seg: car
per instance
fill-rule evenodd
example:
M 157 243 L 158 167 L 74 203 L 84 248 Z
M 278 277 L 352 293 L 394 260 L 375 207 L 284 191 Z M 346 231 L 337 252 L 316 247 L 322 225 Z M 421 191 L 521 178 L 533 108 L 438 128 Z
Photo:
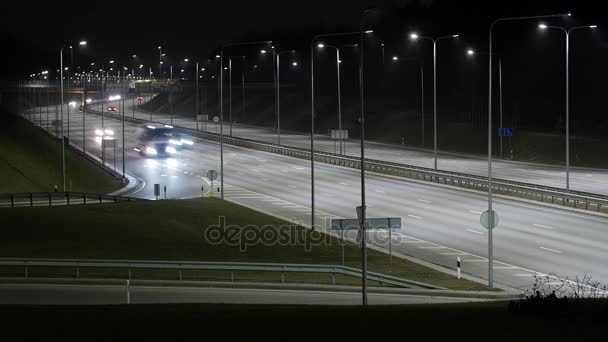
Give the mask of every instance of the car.
M 117 112 L 117 108 L 112 106 L 110 107 L 108 107 L 107 111 L 110 112 Z
M 189 148 L 194 144 L 193 140 L 185 134 L 177 132 L 171 125 L 162 125 L 158 126 L 148 125 L 143 128 L 143 133 L 140 134 L 138 147 L 134 150 L 147 157 L 169 157 L 179 153 L 179 151 Z

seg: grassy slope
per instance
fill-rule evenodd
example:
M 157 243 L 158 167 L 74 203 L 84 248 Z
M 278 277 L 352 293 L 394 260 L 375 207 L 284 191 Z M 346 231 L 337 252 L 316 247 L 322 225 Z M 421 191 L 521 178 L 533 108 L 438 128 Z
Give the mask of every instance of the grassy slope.
M 22 119 L 1 113 L 0 120 L 0 193 L 21 192 L 52 191 L 56 184 L 61 191 L 61 144 Z M 80 191 L 106 193 L 119 189 L 122 185 L 120 180 L 115 179 L 100 169 L 70 150 L 66 148 L 66 180 L 68 189 L 71 181 L 71 191 Z
M 204 238 L 205 229 L 218 222 L 218 216 L 225 216 L 227 225 L 245 226 L 250 225 L 262 226 L 269 225 L 276 227 L 285 226 L 287 222 L 231 203 L 213 199 L 194 199 L 113 204 L 44 208 L 19 208 L 3 210 L 2 238 L 0 242 L 0 257 L 34 257 L 79 258 L 182 260 L 270 262 L 337 264 L 341 263 L 338 239 L 331 239 L 329 244 L 315 244 L 308 252 L 302 244 L 259 244 L 248 247 L 246 251 L 241 251 L 238 246 L 210 244 Z M 388 255 L 369 250 L 369 266 L 371 270 L 419 281 L 432 283 L 454 289 L 471 290 L 485 289 L 485 286 L 426 268 L 417 264 L 394 258 L 392 266 L 388 264 Z M 346 247 L 346 265 L 360 268 L 360 250 L 351 244 Z M 296 226 L 297 231 L 303 232 L 310 238 L 310 231 Z

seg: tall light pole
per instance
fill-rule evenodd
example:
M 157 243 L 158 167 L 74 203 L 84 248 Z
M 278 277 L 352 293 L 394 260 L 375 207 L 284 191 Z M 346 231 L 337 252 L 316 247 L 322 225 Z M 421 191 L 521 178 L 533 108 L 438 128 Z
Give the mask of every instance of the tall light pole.
M 410 36 L 411 40 L 424 39 L 430 40 L 433 44 L 433 110 L 433 118 L 434 144 L 433 142 L 434 150 L 434 169 L 437 170 L 437 105 L 437 66 L 436 59 L 437 51 L 436 47 L 438 41 L 446 39 L 458 38 L 460 36 L 456 34 L 438 37 L 439 38 L 433 38 L 425 36 L 419 35 L 416 33 L 411 33 Z
M 361 214 L 360 220 L 361 242 L 362 264 L 362 305 L 367 305 L 367 261 L 366 238 L 366 208 L 365 185 L 365 157 L 364 155 L 365 129 L 364 84 L 364 33 L 370 33 L 374 32 L 370 30 L 364 31 L 363 27 L 365 22 L 365 17 L 367 13 L 376 10 L 373 8 L 362 10 L 360 17 L 360 29 L 358 33 L 359 35 L 360 53 L 359 76 L 360 103 L 361 107 L 360 120 L 361 129 L 360 136 L 360 145 L 361 151 L 360 155 L 361 181 Z
M 497 19 L 490 24 L 489 31 L 489 40 L 488 55 L 489 61 L 488 66 L 489 70 L 488 81 L 488 187 L 488 227 L 494 227 L 494 214 L 492 208 L 492 132 L 492 70 L 492 61 L 493 53 L 492 37 L 494 26 L 500 22 L 525 20 L 556 17 L 570 16 L 572 14 L 569 13 L 565 14 L 557 14 L 534 16 L 510 17 Z M 488 286 L 493 288 L 493 229 L 488 229 Z
M 63 117 L 64 97 L 64 93 L 63 70 L 64 70 L 63 63 L 63 51 L 64 47 L 61 47 L 60 52 L 60 82 L 61 88 L 60 92 L 61 96 L 60 95 L 61 101 L 60 111 L 61 117 L 60 116 L 61 126 L 61 132 L 62 154 L 62 184 L 63 192 L 66 192 L 66 183 L 65 160 L 65 147 L 64 126 Z M 84 46 L 88 43 L 86 41 L 82 41 L 78 43 L 80 46 Z
M 221 199 L 224 200 L 224 175 L 223 168 L 224 170 L 223 155 L 224 155 L 223 150 L 224 135 L 223 134 L 223 63 L 224 49 L 228 47 L 251 45 L 269 44 L 273 42 L 270 41 L 255 41 L 251 42 L 247 42 L 233 43 L 225 45 L 221 45 L 220 50 L 220 54 L 218 58 L 220 59 L 219 70 L 219 94 L 220 116 L 220 167 Z
M 563 27 L 551 26 L 544 24 L 540 24 L 538 29 L 544 30 L 553 29 L 562 31 L 565 35 L 565 106 L 565 111 L 566 119 L 565 117 L 566 145 L 566 190 L 570 190 L 570 119 L 569 78 L 569 64 L 570 60 L 569 55 L 570 33 L 575 30 L 584 29 L 596 29 L 597 25 L 578 26 L 567 29 Z
M 159 77 L 162 77 L 162 63 L 163 65 L 162 58 L 163 54 L 162 53 L 162 46 L 158 46 L 159 54 Z
M 503 80 L 502 73 L 502 58 L 498 57 L 498 68 L 499 78 L 498 82 L 499 90 L 499 127 L 502 128 L 503 126 L 503 85 L 502 78 Z M 479 52 L 469 48 L 466 51 L 466 55 L 471 58 L 477 54 L 489 54 L 486 52 Z M 500 139 L 500 159 L 503 159 L 503 137 L 501 134 Z
M 339 150 L 341 155 L 343 152 L 343 145 L 342 132 L 341 134 L 342 128 L 342 117 L 341 94 L 341 70 L 340 66 L 341 62 L 340 53 L 340 49 L 344 47 L 355 47 L 359 44 L 353 44 L 345 45 L 340 47 L 323 44 L 319 43 L 321 44 L 316 45 L 320 48 L 326 47 L 335 49 L 336 53 L 337 82 L 337 93 L 338 115 L 338 130 L 340 131 L 339 140 L 339 146 L 340 144 Z M 384 45 L 382 45 L 383 53 L 384 55 Z
M 315 198 L 314 165 L 314 144 L 315 122 L 315 104 L 314 81 L 314 54 L 315 42 L 322 37 L 331 37 L 359 35 L 359 30 L 354 32 L 334 33 L 316 35 L 316 36 L 311 39 L 310 49 L 311 77 L 311 154 L 311 223 L 311 228 L 315 230 Z
M 276 61 L 275 66 L 276 64 L 276 98 L 277 120 L 277 142 L 279 145 L 281 144 L 280 139 L 280 55 L 284 53 L 295 53 L 295 50 L 286 50 L 288 51 L 275 52 Z

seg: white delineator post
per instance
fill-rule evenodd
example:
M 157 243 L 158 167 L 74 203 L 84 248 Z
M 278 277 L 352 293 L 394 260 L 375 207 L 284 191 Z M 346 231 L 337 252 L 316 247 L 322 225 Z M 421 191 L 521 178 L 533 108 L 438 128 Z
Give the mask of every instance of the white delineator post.
M 457 257 L 457 278 L 460 279 L 461 279 L 461 261 L 460 257 Z

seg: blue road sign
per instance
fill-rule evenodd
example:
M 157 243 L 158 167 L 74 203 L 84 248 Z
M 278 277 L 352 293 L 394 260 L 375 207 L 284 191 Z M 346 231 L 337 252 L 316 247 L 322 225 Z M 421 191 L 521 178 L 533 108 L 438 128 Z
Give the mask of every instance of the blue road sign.
M 502 137 L 507 136 L 505 137 L 509 137 L 513 136 L 513 129 L 511 128 L 499 128 L 498 131 L 498 135 Z

